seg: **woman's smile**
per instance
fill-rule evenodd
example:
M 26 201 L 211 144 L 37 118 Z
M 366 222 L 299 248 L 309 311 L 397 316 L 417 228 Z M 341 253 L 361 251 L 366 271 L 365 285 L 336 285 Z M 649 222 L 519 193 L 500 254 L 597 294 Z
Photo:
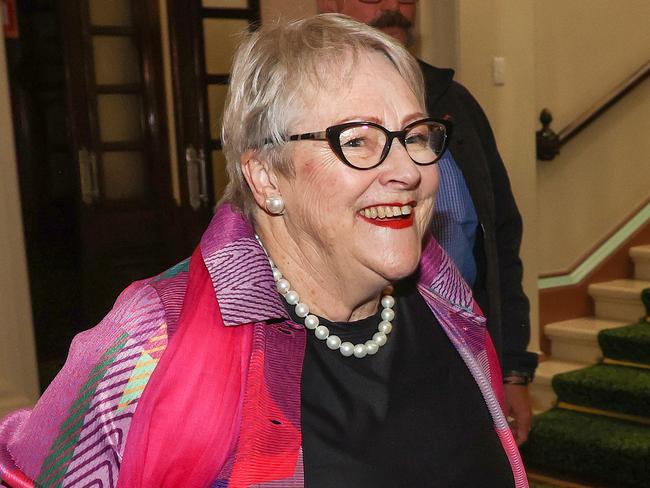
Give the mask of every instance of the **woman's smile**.
M 366 207 L 358 212 L 359 217 L 363 220 L 373 225 L 396 229 L 401 229 L 411 227 L 414 222 L 416 202 L 412 201 L 407 203 L 392 202 L 388 203 L 383 203 Z

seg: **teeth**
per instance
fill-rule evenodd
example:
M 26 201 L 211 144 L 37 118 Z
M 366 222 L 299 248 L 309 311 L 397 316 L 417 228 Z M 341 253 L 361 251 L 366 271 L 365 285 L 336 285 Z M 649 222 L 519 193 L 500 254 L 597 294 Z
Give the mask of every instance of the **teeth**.
M 378 219 L 389 218 L 394 217 L 405 216 L 410 215 L 413 211 L 413 207 L 410 205 L 405 205 L 401 206 L 379 206 L 371 207 L 361 210 L 360 213 L 367 218 Z

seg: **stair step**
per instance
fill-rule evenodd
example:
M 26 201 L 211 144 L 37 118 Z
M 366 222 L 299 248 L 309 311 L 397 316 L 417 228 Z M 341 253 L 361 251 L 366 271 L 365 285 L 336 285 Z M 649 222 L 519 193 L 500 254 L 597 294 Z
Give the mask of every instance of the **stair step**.
M 589 285 L 589 293 L 595 300 L 595 316 L 602 319 L 609 319 L 623 321 L 627 323 L 637 322 L 639 318 L 645 315 L 645 309 L 640 298 L 642 290 L 650 287 L 650 281 L 640 280 L 632 280 L 621 279 L 611 281 L 593 284 Z
M 555 360 L 553 358 L 540 363 L 536 371 L 534 380 L 529 388 L 529 392 L 534 413 L 541 413 L 554 407 L 557 400 L 557 397 L 552 387 L 552 379 L 554 375 L 583 368 L 587 365 L 580 363 Z
M 537 416 L 533 420 L 533 426 L 527 442 L 522 447 L 522 453 L 527 466 L 537 469 L 576 477 L 600 486 L 614 486 L 647 487 L 650 479 L 650 427 L 624 421 L 558 409 L 555 409 Z
M 597 365 L 556 375 L 551 382 L 559 401 L 580 406 L 594 408 L 610 412 L 647 418 L 650 424 L 650 370 L 611 365 Z
M 593 485 L 566 479 L 566 477 L 559 477 L 533 470 L 527 468 L 527 472 L 529 483 L 529 488 L 598 488 Z
M 606 358 L 650 365 L 650 323 L 644 322 L 634 324 L 614 329 L 605 330 L 600 333 L 598 340 L 603 353 Z
M 602 352 L 598 343 L 598 334 L 601 330 L 621 327 L 627 324 L 625 322 L 587 317 L 583 317 L 544 325 L 544 334 L 551 340 L 551 352 L 553 359 L 558 360 L 591 364 L 596 363 L 602 356 Z
M 650 281 L 650 245 L 645 245 L 641 246 L 636 246 L 631 248 L 629 253 L 634 263 L 635 269 L 635 278 L 637 279 Z

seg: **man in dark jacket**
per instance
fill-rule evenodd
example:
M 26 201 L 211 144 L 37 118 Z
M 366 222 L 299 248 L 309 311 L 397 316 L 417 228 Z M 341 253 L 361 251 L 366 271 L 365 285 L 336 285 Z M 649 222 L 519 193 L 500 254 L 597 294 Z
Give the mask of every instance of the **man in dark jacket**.
M 487 317 L 487 325 L 501 359 L 508 412 L 517 441 L 521 444 L 527 437 L 530 427 L 531 409 L 527 386 L 537 366 L 537 355 L 526 351 L 530 336 L 529 303 L 522 289 L 522 265 L 519 255 L 522 233 L 522 221 L 513 196 L 505 167 L 498 151 L 492 130 L 482 109 L 466 88 L 453 80 L 453 70 L 436 68 L 420 61 L 427 93 L 427 109 L 431 117 L 452 117 L 454 130 L 449 150 L 440 163 L 441 182 L 432 229 L 437 239 L 454 260 L 466 280 L 473 288 L 475 297 Z M 407 45 L 411 42 L 411 30 L 416 14 L 416 0 L 318 0 L 319 12 L 339 12 L 378 28 Z

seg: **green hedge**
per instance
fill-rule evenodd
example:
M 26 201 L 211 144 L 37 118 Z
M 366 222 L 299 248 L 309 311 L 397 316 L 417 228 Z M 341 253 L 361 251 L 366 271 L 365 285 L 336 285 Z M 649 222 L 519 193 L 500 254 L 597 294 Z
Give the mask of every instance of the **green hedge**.
M 583 369 L 555 375 L 552 380 L 552 385 L 560 401 L 626 414 L 646 417 L 650 417 L 650 370 L 610 365 L 596 365 Z
M 598 341 L 605 357 L 618 360 L 636 362 L 650 365 L 650 323 L 644 322 L 613 329 L 606 329 L 601 331 L 598 336 Z
M 549 472 L 557 472 L 581 478 L 588 482 L 604 484 L 609 487 L 650 487 L 650 427 L 618 420 L 584 414 L 559 409 L 555 409 L 534 417 L 529 440 L 522 447 L 522 453 L 527 466 Z

